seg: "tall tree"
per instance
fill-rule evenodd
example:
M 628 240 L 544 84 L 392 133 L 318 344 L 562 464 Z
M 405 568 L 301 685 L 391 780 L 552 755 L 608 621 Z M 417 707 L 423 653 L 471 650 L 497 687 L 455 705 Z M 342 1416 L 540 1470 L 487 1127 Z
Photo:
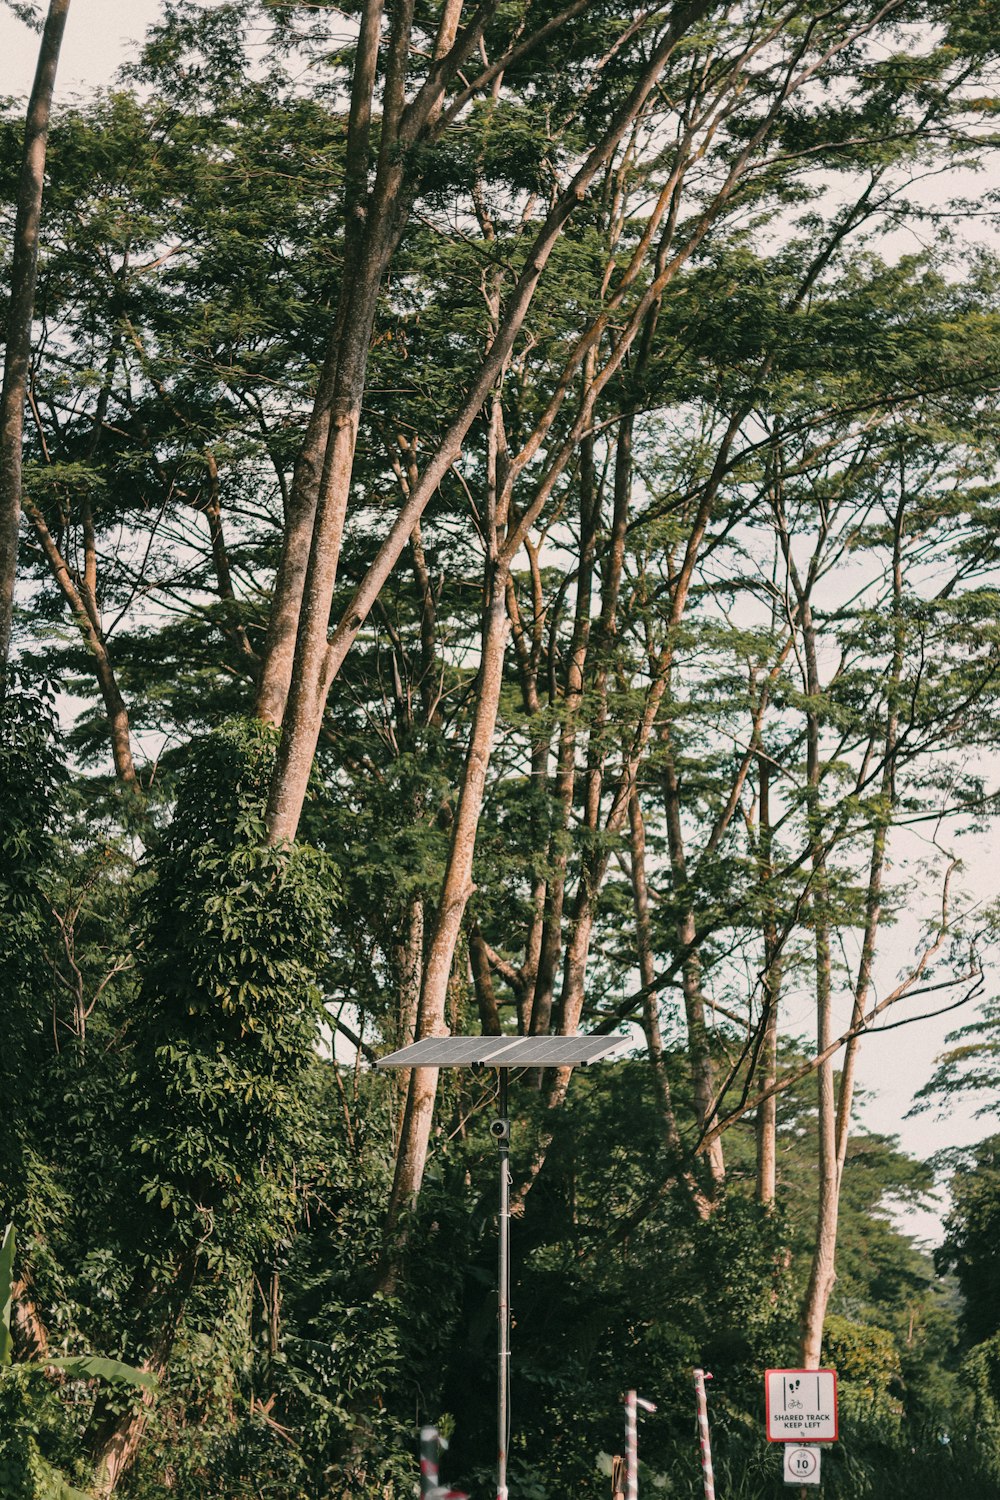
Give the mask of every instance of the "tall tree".
M 0 392 L 0 692 L 4 691 L 10 651 L 21 503 L 22 452 L 24 413 L 28 389 L 45 161 L 56 75 L 70 0 L 50 0 L 42 33 L 37 65 L 27 111 L 14 232 L 10 295 L 6 331 L 3 383 Z

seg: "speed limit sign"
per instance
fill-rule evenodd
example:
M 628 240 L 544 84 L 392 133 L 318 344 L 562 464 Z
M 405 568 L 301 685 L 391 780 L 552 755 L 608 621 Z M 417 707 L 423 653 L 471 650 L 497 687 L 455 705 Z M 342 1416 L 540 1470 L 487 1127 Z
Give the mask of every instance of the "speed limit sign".
M 784 1449 L 784 1483 L 790 1484 L 820 1485 L 820 1474 L 821 1450 L 813 1446 L 797 1446 L 787 1445 Z

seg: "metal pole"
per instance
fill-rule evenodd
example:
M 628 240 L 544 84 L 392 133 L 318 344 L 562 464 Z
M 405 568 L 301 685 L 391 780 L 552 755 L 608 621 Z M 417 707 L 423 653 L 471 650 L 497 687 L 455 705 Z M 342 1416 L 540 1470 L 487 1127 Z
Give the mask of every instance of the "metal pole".
M 510 1280 L 510 1179 L 509 1160 L 510 1130 L 508 1112 L 508 1068 L 499 1068 L 498 1118 L 494 1123 L 494 1133 L 499 1149 L 500 1173 L 498 1254 L 498 1315 L 499 1321 L 497 1415 L 497 1500 L 508 1500 L 507 1463 L 510 1426 L 509 1396 L 510 1390 L 510 1306 L 509 1302 Z
M 696 1391 L 700 1449 L 704 1481 L 705 1500 L 715 1500 L 714 1476 L 711 1453 L 710 1436 L 707 1411 L 707 1402 L 705 1380 L 712 1377 L 697 1367 L 693 1372 Z

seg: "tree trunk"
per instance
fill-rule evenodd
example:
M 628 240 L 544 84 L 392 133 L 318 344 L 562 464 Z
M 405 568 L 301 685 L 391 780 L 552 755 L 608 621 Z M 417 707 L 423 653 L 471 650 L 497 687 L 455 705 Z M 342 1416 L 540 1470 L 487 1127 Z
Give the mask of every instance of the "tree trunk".
M 810 594 L 823 541 L 822 533 L 805 585 L 800 580 L 791 550 L 787 527 L 783 526 L 782 544 L 800 615 L 805 666 L 807 779 L 806 791 L 812 870 L 812 913 L 815 936 L 816 1029 L 818 1054 L 824 1055 L 833 1040 L 828 879 L 820 794 L 822 776 L 819 702 L 821 690 L 816 637 Z M 821 1365 L 824 1320 L 829 1299 L 836 1277 L 836 1250 L 840 1180 L 837 1153 L 834 1059 L 832 1054 L 824 1057 L 817 1071 L 818 1105 L 818 1198 L 814 1252 L 802 1315 L 802 1367 L 813 1370 Z
M 604 846 L 591 853 L 584 861 L 574 900 L 572 924 L 565 954 L 558 1031 L 562 1036 L 575 1034 L 583 1011 L 590 941 L 612 842 L 622 831 L 627 820 L 641 762 L 653 730 L 666 685 L 666 669 L 661 662 L 661 669 L 648 688 L 641 718 L 635 728 L 631 743 L 623 751 L 622 764 L 603 826 Z M 556 1112 L 565 1102 L 572 1074 L 571 1067 L 554 1067 L 546 1099 L 548 1111 Z M 544 1131 L 528 1174 L 516 1192 L 516 1202 L 522 1203 L 543 1164 L 554 1134 L 552 1127 Z M 597 776 L 590 775 L 586 805 L 587 827 L 596 832 L 600 823 L 600 765 Z
M 55 80 L 70 0 L 50 0 L 27 115 L 15 223 L 4 371 L 0 403 L 0 697 L 4 692 L 10 654 L 14 589 L 17 569 L 18 537 L 22 495 L 22 452 L 24 407 L 27 396 L 46 152 Z
M 583 697 L 588 646 L 590 640 L 594 566 L 600 517 L 594 463 L 594 441 L 591 436 L 582 445 L 580 483 L 580 538 L 573 626 L 564 684 L 553 796 L 558 808 L 558 820 L 550 838 L 549 867 L 545 914 L 531 1015 L 530 1030 L 532 1035 L 546 1035 L 550 1029 L 556 977 L 562 945 L 562 926 L 568 853 L 566 845 L 574 798 L 579 711 Z M 589 357 L 584 372 L 585 387 L 593 378 L 594 358 Z
M 802 1316 L 801 1362 L 804 1369 L 820 1368 L 824 1323 L 829 1299 L 836 1277 L 836 1244 L 838 1220 L 840 1178 L 837 1159 L 836 1108 L 834 1093 L 834 1060 L 832 1054 L 822 1062 L 817 1071 L 818 1101 L 818 1194 L 815 1245 Z M 821 854 L 814 865 L 814 899 L 817 1026 L 817 1043 L 820 1053 L 828 1047 L 833 1037 L 831 1019 L 831 977 L 829 928 L 824 913 L 826 898 L 824 858 Z
M 673 1163 L 679 1164 L 683 1156 L 683 1146 L 674 1111 L 659 1021 L 658 996 L 655 989 L 655 967 L 650 932 L 648 893 L 645 870 L 645 833 L 638 793 L 634 792 L 630 801 L 631 875 L 640 975 L 644 991 L 642 1024 L 654 1079 L 663 1128 L 664 1144 Z M 713 1205 L 690 1170 L 684 1170 L 679 1173 L 699 1218 L 706 1219 L 711 1215 Z
M 105 1500 L 112 1495 L 137 1456 L 157 1391 L 144 1389 L 139 1400 L 138 1407 L 128 1411 L 118 1419 L 113 1431 L 104 1443 L 97 1463 L 94 1488 L 99 1500 Z M 166 1371 L 175 1336 L 175 1328 L 172 1327 L 142 1368 L 161 1379 Z
M 821 1357 L 823 1329 L 829 1297 L 836 1279 L 835 1262 L 841 1181 L 847 1152 L 860 1031 L 847 1044 L 842 1070 L 839 1098 L 835 1101 L 832 1057 L 820 1069 L 820 1197 L 814 1258 L 802 1318 L 802 1350 L 804 1368 L 818 1368 Z M 852 1029 L 861 1025 L 865 1014 L 874 963 L 881 910 L 886 841 L 890 811 L 895 795 L 895 760 L 898 736 L 899 696 L 905 641 L 905 629 L 902 616 L 901 546 L 904 506 L 901 479 L 901 493 L 894 520 L 892 585 L 894 645 L 887 686 L 887 701 L 880 806 L 873 829 L 863 936 L 852 1010 Z M 818 690 L 811 617 L 806 600 L 803 619 L 810 697 Z M 818 991 L 820 1005 L 821 1047 L 829 1043 L 831 1035 L 829 1012 L 829 937 L 825 935 L 826 1000 Z M 819 926 L 817 930 L 817 963 L 821 958 Z M 813 726 L 810 722 L 810 757 L 812 753 Z
M 282 552 L 276 577 L 257 697 L 257 713 L 265 722 L 282 723 L 291 681 L 301 606 L 305 588 L 317 506 L 330 434 L 331 411 L 337 390 L 339 357 L 366 226 L 371 126 L 384 0 L 364 0 L 353 76 L 345 165 L 344 202 L 345 235 L 343 281 L 334 327 L 331 331 L 313 407 L 294 470 L 288 508 L 284 521 Z
M 697 928 L 688 888 L 688 878 L 681 820 L 680 787 L 671 750 L 667 757 L 664 781 L 664 795 L 669 849 L 675 896 L 681 907 L 676 919 L 676 939 L 679 953 L 684 954 L 681 975 L 695 1116 L 700 1132 L 710 1127 L 716 1104 L 715 1068 L 712 1056 L 701 985 L 701 968 L 697 945 Z M 706 1152 L 713 1197 L 717 1198 L 725 1186 L 725 1167 L 721 1138 L 711 1140 Z
M 473 922 L 469 929 L 469 950 L 471 974 L 478 1007 L 482 1035 L 502 1036 L 502 1029 L 486 945 L 477 923 Z
M 205 459 L 209 477 L 209 496 L 202 508 L 207 519 L 218 597 L 225 604 L 236 607 L 236 599 L 223 527 L 218 464 L 212 452 L 206 452 Z M 252 677 L 258 676 L 260 662 L 251 644 L 245 628 L 236 618 L 231 617 L 222 621 L 223 633 L 233 646 L 240 666 Z
M 763 1033 L 757 1068 L 757 1084 L 763 1091 L 772 1088 L 777 1076 L 778 1011 L 781 980 L 781 966 L 773 900 L 767 887 L 773 876 L 769 786 L 770 782 L 770 761 L 763 751 L 759 756 L 759 834 L 758 866 L 764 893 L 764 967 L 762 979 Z M 777 1097 L 769 1093 L 756 1112 L 756 1195 L 758 1203 L 769 1208 L 774 1205 L 776 1194 L 776 1143 Z
M 413 16 L 412 0 L 391 7 L 385 57 L 379 149 L 374 186 L 368 191 L 372 123 L 384 7 L 383 0 L 364 0 L 352 85 L 344 182 L 345 245 L 341 295 L 316 397 L 294 477 L 257 700 L 260 717 L 282 724 L 295 690 L 294 744 L 283 765 L 282 778 L 306 792 L 301 773 L 305 759 L 311 764 L 331 675 L 326 679 L 326 638 L 350 488 L 375 310 L 385 273 L 405 226 L 416 185 L 408 176 L 407 154 L 433 130 L 439 115 L 447 82 L 475 47 L 492 6 L 484 5 L 459 39 L 457 35 L 463 0 L 451 0 L 442 8 L 434 49 L 434 68 L 408 108 L 405 96 Z M 280 797 L 270 815 L 282 823 L 272 841 L 295 836 L 279 813 Z M 314 724 L 316 733 L 308 750 L 301 740 Z
M 401 1047 L 413 1042 L 416 1035 L 423 970 L 425 917 L 424 902 L 421 897 L 414 897 L 408 905 L 402 941 L 395 945 L 394 954 L 399 997 L 397 1034 L 395 1044 Z M 410 1069 L 400 1069 L 396 1071 L 396 1090 L 400 1106 L 404 1106 L 409 1083 Z
M 29 1274 L 25 1274 L 11 1285 L 11 1326 L 21 1358 L 43 1363 L 49 1352 L 49 1341 L 48 1332 L 34 1296 L 33 1282 Z
M 550 749 L 550 728 L 540 712 L 541 704 L 538 689 L 538 674 L 542 651 L 542 625 L 544 609 L 537 549 L 526 539 L 532 588 L 532 616 L 530 641 L 522 622 L 513 578 L 508 574 L 507 604 L 518 667 L 524 709 L 529 718 L 531 785 L 536 798 L 539 789 L 547 787 Z M 548 890 L 547 845 L 539 819 L 535 819 L 536 836 L 531 843 L 540 854 L 532 869 L 531 913 L 525 942 L 523 962 L 517 974 L 518 1030 L 523 1036 L 530 1032 L 533 997 L 536 990 L 544 935 Z
M 492 560 L 487 564 L 490 577 L 483 629 L 483 645 L 474 716 L 439 907 L 424 972 L 416 1037 L 447 1034 L 448 985 L 464 912 L 472 889 L 472 868 L 477 833 L 500 698 L 508 623 L 505 599 L 505 577 Z M 394 1232 L 402 1209 L 418 1196 L 425 1168 L 439 1069 L 415 1067 L 411 1073 L 386 1227 L 386 1257 L 380 1272 L 380 1286 L 391 1287 L 395 1274 Z
M 116 1403 L 104 1406 L 103 1420 L 98 1421 L 94 1490 L 99 1500 L 108 1500 L 136 1457 L 157 1392 L 156 1388 L 143 1390 L 137 1404 L 122 1412 Z M 170 1290 L 169 1304 L 149 1356 L 142 1363 L 141 1368 L 156 1375 L 162 1381 L 170 1362 L 180 1325 L 196 1276 L 195 1255 L 189 1254 L 176 1266 L 174 1282 Z
M 595 836 L 600 824 L 609 669 L 617 635 L 619 598 L 632 484 L 632 419 L 628 416 L 619 424 L 616 454 L 612 527 L 603 567 L 600 619 L 597 626 L 593 692 L 597 707 L 588 729 L 584 827 Z M 574 904 L 573 922 L 564 960 L 559 1031 L 574 1030 L 580 1019 L 595 904 L 607 865 L 605 854 L 583 870 Z M 577 661 L 576 674 L 568 677 L 567 695 L 575 698 L 574 718 L 585 688 L 584 671 L 591 632 L 592 577 L 600 519 L 595 495 L 586 528 L 581 520 L 582 576 L 584 559 L 587 564 L 586 584 L 582 599 L 578 598 L 573 648 Z M 565 745 L 560 741 L 557 787 L 561 794 L 561 834 L 566 838 L 575 784 L 576 728 L 575 723 Z M 627 779 L 633 785 L 642 749 L 631 771 L 624 751 L 622 777 L 606 831 L 616 833 L 623 827 L 631 797 L 620 795 Z M 561 942 L 561 920 L 567 856 L 559 849 L 550 859 L 558 886 L 559 927 L 552 926 L 549 939 Z M 568 1083 L 568 1074 L 550 1090 L 550 1104 L 564 1093 Z M 542 961 L 539 966 L 540 989 L 546 958 L 543 933 Z M 556 946 L 547 961 L 554 967 L 559 955 Z M 592 397 L 588 391 L 586 412 L 591 413 Z
M 630 868 L 640 980 L 644 990 L 642 1023 L 663 1126 L 665 1143 L 670 1151 L 680 1156 L 681 1144 L 666 1067 L 659 1017 L 658 995 L 655 988 L 655 966 L 651 936 L 645 854 L 645 827 L 638 795 L 634 791 L 629 804 L 631 842 L 630 853 Z

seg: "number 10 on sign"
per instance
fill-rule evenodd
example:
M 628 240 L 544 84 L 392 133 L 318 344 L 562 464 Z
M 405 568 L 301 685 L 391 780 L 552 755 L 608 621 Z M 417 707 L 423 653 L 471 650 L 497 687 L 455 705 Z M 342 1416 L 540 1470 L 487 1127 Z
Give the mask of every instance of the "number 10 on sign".
M 784 1449 L 784 1483 L 791 1485 L 820 1485 L 821 1449 L 815 1446 L 801 1447 L 788 1445 Z

